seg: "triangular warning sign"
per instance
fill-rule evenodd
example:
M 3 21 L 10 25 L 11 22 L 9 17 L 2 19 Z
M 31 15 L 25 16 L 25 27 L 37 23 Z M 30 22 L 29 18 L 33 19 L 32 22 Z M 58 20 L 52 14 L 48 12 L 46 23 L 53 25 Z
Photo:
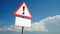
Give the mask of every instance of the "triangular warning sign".
M 15 10 L 14 15 L 17 16 L 22 16 L 23 17 L 24 16 L 26 18 L 32 18 L 32 15 L 30 13 L 30 11 L 29 11 L 27 6 L 25 2 L 21 2 L 23 3 Z

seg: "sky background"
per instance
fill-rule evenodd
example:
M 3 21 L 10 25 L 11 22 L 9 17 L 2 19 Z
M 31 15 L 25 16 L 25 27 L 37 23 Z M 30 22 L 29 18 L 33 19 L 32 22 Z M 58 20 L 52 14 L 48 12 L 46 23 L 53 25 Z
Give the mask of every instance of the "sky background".
M 32 21 L 32 28 L 25 28 L 24 34 L 60 34 L 60 0 L 0 0 L 0 34 L 21 34 L 21 30 L 20 29 L 22 28 L 15 26 L 14 27 L 15 19 L 16 16 L 13 15 L 13 13 L 16 9 L 23 1 L 26 2 L 26 6 L 27 5 L 29 10 L 30 10 L 31 13 L 33 18 L 31 19 Z M 33 30 L 30 30 L 31 29 Z M 20 30 L 20 31 L 19 32 L 19 30 Z

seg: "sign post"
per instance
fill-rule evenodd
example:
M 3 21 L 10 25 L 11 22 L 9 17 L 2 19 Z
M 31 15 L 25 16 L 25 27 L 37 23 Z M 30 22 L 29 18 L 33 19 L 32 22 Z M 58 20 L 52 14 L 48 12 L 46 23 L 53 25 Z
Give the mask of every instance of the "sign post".
M 22 25 L 22 34 L 23 34 L 23 31 L 24 27 Z
M 23 6 L 23 14 L 25 14 L 24 11 L 25 10 L 25 6 Z M 23 34 L 24 27 L 22 25 L 22 34 Z M 23 17 L 24 19 L 24 16 Z
M 30 11 L 29 11 L 25 2 L 21 2 L 23 3 L 15 10 L 14 15 L 16 16 L 15 21 L 15 25 L 17 26 L 21 26 L 22 28 L 22 34 L 23 34 L 24 27 L 31 27 L 31 20 L 27 18 L 32 18 L 32 15 L 30 13 Z

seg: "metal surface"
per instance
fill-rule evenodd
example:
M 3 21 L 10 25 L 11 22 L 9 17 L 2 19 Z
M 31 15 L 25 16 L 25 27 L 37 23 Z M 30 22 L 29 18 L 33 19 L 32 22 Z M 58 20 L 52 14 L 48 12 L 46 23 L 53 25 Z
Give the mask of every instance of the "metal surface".
M 23 33 L 24 27 L 22 27 L 22 28 L 22 34 L 25 34 Z

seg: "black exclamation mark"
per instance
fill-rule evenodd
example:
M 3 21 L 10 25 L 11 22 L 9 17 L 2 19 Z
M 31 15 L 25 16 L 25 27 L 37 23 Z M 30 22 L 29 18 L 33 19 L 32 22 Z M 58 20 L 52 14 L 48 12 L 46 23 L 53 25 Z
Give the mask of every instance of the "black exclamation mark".
M 23 6 L 23 14 L 26 14 L 24 13 L 25 9 L 25 6 Z

